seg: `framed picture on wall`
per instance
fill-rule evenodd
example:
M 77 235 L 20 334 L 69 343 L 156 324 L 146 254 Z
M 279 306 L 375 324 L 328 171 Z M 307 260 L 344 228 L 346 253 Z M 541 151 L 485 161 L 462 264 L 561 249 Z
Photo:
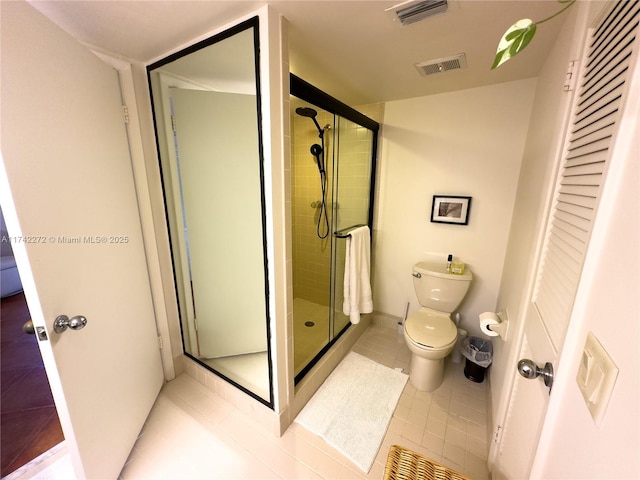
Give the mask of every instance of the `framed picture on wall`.
M 452 224 L 467 225 L 472 197 L 466 196 L 434 195 L 433 200 L 431 214 L 431 222 Z

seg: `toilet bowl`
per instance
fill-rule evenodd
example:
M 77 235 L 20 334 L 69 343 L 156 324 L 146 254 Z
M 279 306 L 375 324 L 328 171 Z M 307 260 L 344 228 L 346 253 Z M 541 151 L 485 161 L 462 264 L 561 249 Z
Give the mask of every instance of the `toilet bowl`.
M 408 317 L 405 322 L 404 329 L 405 342 L 412 354 L 410 370 L 410 381 L 419 391 L 434 391 L 442 382 L 444 370 L 444 360 L 453 350 L 457 341 L 457 329 L 454 323 L 448 315 L 423 308 Z
M 467 269 L 463 275 L 452 274 L 446 271 L 445 265 L 421 262 L 413 266 L 414 287 L 422 308 L 408 316 L 404 323 L 404 336 L 405 342 L 411 352 L 410 381 L 415 388 L 421 391 L 432 391 L 438 388 L 442 382 L 444 371 L 444 360 L 453 350 L 457 341 L 457 328 L 451 317 L 451 313 L 459 306 L 467 292 L 472 279 L 472 273 Z

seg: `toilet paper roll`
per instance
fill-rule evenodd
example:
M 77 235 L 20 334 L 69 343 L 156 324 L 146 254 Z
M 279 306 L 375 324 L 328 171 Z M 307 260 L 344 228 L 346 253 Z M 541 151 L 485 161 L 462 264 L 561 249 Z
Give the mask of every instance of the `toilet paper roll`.
M 496 313 L 490 312 L 486 312 L 479 315 L 480 324 L 480 328 L 483 333 L 488 336 L 493 337 L 498 336 L 499 333 L 490 329 L 493 326 L 498 326 L 501 322 L 499 318 Z

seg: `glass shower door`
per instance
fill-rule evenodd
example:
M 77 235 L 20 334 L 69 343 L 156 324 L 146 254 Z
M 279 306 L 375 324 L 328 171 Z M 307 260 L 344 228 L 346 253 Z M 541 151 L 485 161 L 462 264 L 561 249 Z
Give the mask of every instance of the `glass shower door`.
M 293 323 L 294 384 L 298 384 L 347 329 L 350 324 L 349 317 L 343 314 L 343 293 L 346 240 L 334 234 L 341 229 L 349 229 L 356 225 L 372 225 L 372 210 L 375 181 L 378 123 L 292 74 L 291 79 L 291 220 L 292 227 Z
M 333 197 L 334 203 L 332 219 L 333 223 L 333 232 L 344 230 L 357 225 L 365 225 L 369 223 L 372 191 L 371 182 L 373 154 L 373 131 L 342 117 L 337 117 L 336 124 L 334 167 Z M 330 323 L 330 339 L 334 338 L 349 325 L 349 316 L 343 314 L 345 260 L 347 239 L 332 235 L 332 283 L 331 287 L 332 307 Z
M 326 348 L 330 341 L 331 263 L 332 221 L 333 201 L 332 196 L 334 172 L 333 148 L 334 140 L 334 115 L 316 106 L 292 97 L 291 129 L 292 133 L 292 159 L 291 163 L 293 258 L 294 375 L 298 375 Z M 323 139 L 319 138 L 318 129 L 310 118 L 296 113 L 297 109 L 315 112 L 318 124 L 324 128 Z M 326 176 L 322 176 L 314 153 L 314 145 L 324 150 L 321 154 L 325 164 Z

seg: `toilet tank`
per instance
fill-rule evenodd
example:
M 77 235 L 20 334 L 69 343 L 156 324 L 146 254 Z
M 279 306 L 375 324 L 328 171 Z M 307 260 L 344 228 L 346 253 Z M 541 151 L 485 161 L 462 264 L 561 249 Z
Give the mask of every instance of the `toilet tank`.
M 467 292 L 471 283 L 473 277 L 470 270 L 466 269 L 463 275 L 448 273 L 444 261 L 442 264 L 426 262 L 419 262 L 413 266 L 414 287 L 420 304 L 423 307 L 442 312 L 451 313 L 459 306 Z

